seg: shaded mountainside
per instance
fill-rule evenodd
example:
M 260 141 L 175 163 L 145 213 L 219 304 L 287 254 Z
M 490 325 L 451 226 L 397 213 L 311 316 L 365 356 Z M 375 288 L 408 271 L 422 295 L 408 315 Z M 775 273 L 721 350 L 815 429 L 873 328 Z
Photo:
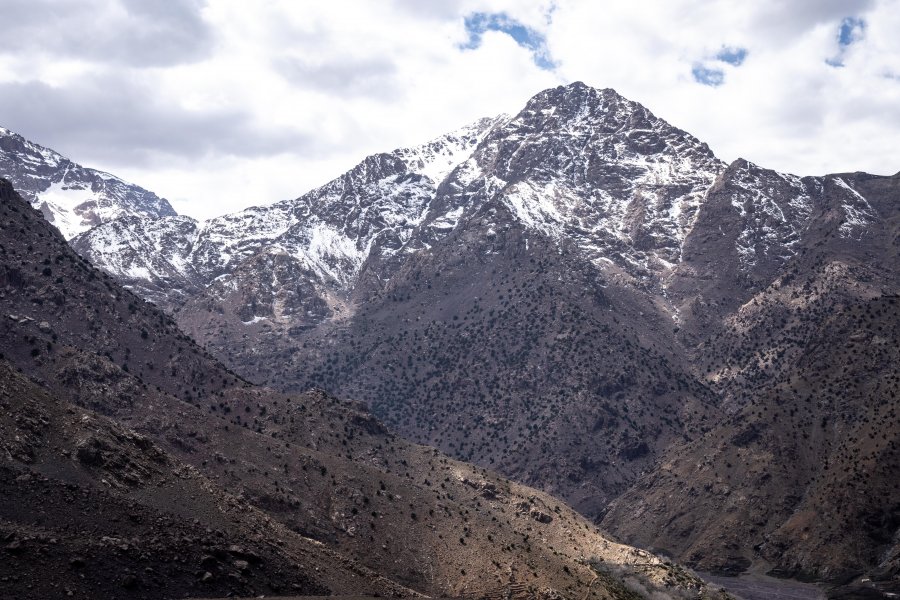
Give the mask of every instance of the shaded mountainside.
M 898 296 L 842 294 L 847 290 L 830 290 L 810 303 L 811 314 L 791 316 L 788 324 L 781 323 L 784 297 L 762 295 L 763 301 L 781 305 L 760 318 L 779 333 L 748 356 L 743 348 L 729 355 L 737 374 L 720 381 L 730 406 L 721 423 L 704 436 L 666 454 L 660 465 L 614 503 L 602 524 L 632 543 L 668 551 L 700 568 L 735 572 L 747 567 L 756 558 L 766 559 L 781 575 L 847 580 L 876 567 L 873 577 L 897 585 L 900 515 L 897 467 L 900 462 L 898 399 Z M 744 321 L 728 334 L 741 337 Z M 710 548 L 725 548 L 725 552 L 713 553 Z
M 83 167 L 54 151 L 29 141 L 0 126 L 0 176 L 9 180 L 17 191 L 36 208 L 68 239 L 93 227 L 120 217 L 142 215 L 154 219 L 176 215 L 175 211 L 167 201 L 146 190 L 107 173 Z
M 671 323 L 651 301 L 633 291 L 611 286 L 588 267 L 572 270 L 569 250 L 560 254 L 543 240 L 511 228 L 488 238 L 472 223 L 451 235 L 446 245 L 408 262 L 380 298 L 371 300 L 347 322 L 320 327 L 303 338 L 306 349 L 275 365 L 267 360 L 269 337 L 256 343 L 257 357 L 240 361 L 248 375 L 286 388 L 319 385 L 348 397 L 365 398 L 377 415 L 404 433 L 459 457 L 518 477 L 568 499 L 584 514 L 598 514 L 612 498 L 624 491 L 662 448 L 688 434 L 700 435 L 712 409 L 712 394 L 692 379 L 684 360 L 669 346 L 650 347 L 647 341 L 671 336 Z M 504 227 L 500 210 L 484 218 L 485 227 Z M 241 330 L 235 331 L 234 348 L 239 348 Z
M 176 595 L 323 593 L 378 595 L 481 595 L 509 590 L 524 597 L 625 598 L 635 592 L 714 597 L 701 580 L 647 552 L 613 542 L 577 513 L 544 493 L 505 480 L 490 472 L 396 437 L 360 406 L 341 402 L 321 392 L 286 395 L 247 384 L 205 354 L 162 313 L 122 288 L 77 256 L 40 216 L 0 181 L 0 308 L 4 366 L 0 371 L 4 403 L 2 485 L 11 492 L 47 498 L 43 503 L 3 503 L 0 521 L 9 555 L 0 589 L 17 597 L 44 597 L 69 588 L 81 595 L 158 596 L 161 589 Z M 37 582 L 40 565 L 57 568 L 58 574 Z
M 104 597 L 154 598 L 202 595 L 241 596 L 278 592 L 307 595 L 338 593 L 409 594 L 406 590 L 272 521 L 261 510 L 224 492 L 200 474 L 141 436 L 95 414 L 54 397 L 3 362 L 0 366 L 0 437 L 6 457 L 0 467 L 0 537 L 3 541 L 5 558 L 0 564 L 0 594 L 7 598 Z
M 397 433 L 557 495 L 627 540 L 659 549 L 704 568 L 738 572 L 754 561 L 785 574 L 840 580 L 865 571 L 896 582 L 897 523 L 889 474 L 900 468 L 894 449 L 900 435 L 895 413 L 897 333 L 889 304 L 898 291 L 898 178 L 855 173 L 803 178 L 766 169 L 741 159 L 725 165 L 705 144 L 614 92 L 577 83 L 540 92 L 515 116 L 490 118 L 422 146 L 372 156 L 333 181 L 298 198 L 200 223 L 181 217 L 127 217 L 106 223 L 73 239 L 74 248 L 135 291 L 165 308 L 194 339 L 243 376 L 292 394 L 317 386 L 362 402 Z M 868 307 L 877 318 L 870 324 L 854 325 Z

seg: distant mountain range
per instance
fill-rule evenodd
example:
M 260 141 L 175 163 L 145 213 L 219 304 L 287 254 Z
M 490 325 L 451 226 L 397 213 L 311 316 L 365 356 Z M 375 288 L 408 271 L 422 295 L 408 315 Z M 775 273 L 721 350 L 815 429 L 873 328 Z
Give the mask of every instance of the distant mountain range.
M 851 173 L 804 178 L 768 170 L 741 159 L 726 164 L 701 142 L 616 93 L 578 83 L 540 92 L 516 115 L 485 119 L 419 147 L 373 155 L 337 179 L 298 198 L 202 222 L 178 215 L 156 196 L 93 215 L 92 228 L 62 230 L 79 253 L 144 298 L 154 301 L 208 351 L 244 377 L 291 393 L 317 387 L 366 403 L 385 424 L 407 437 L 559 496 L 627 542 L 662 551 L 697 568 L 733 572 L 764 564 L 779 574 L 845 582 L 865 574 L 883 587 L 896 583 L 900 567 L 899 415 L 900 178 Z M 51 151 L 31 150 L 29 201 L 62 224 L 76 218 L 47 211 L 41 190 L 53 190 Z M 28 143 L 8 133 L 1 141 L 0 174 L 21 185 L 8 167 Z

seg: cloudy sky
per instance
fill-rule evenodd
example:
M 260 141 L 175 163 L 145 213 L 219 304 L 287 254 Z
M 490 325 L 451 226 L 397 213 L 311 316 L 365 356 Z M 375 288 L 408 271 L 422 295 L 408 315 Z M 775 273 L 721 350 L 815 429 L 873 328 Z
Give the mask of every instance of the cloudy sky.
M 770 168 L 802 174 L 863 170 L 885 175 L 900 169 L 900 0 L 757 0 L 753 2 L 710 0 L 219 0 L 0 0 L 4 40 L 0 48 L 0 124 L 88 166 L 107 170 L 167 197 L 180 212 L 201 218 L 298 195 L 347 170 L 367 154 L 422 142 L 483 116 L 517 112 L 531 96 L 545 88 L 580 80 L 596 87 L 611 87 L 703 140 L 725 161 L 743 157 Z

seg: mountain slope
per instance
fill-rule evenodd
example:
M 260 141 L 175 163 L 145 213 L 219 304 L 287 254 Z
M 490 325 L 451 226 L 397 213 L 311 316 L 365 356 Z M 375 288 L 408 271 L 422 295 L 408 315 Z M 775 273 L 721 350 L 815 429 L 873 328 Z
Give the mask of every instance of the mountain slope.
M 817 178 L 810 200 L 811 219 L 796 243 L 794 256 L 784 260 L 764 288 L 732 295 L 735 306 L 699 350 L 704 375 L 721 397 L 723 417 L 709 433 L 670 453 L 660 465 L 613 505 L 604 522 L 630 541 L 675 552 L 677 556 L 708 568 L 740 569 L 759 555 L 784 574 L 845 580 L 879 564 L 876 578 L 898 588 L 900 505 L 896 503 L 900 439 L 898 349 L 900 342 L 898 319 L 900 244 L 900 176 L 880 177 L 856 173 Z M 661 497 L 682 509 L 658 511 Z M 714 247 L 712 251 L 720 262 L 722 253 Z M 699 253 L 690 260 L 702 263 Z M 724 545 L 726 553 L 712 551 Z
M 897 192 L 888 179 L 861 175 L 802 178 L 767 170 L 741 160 L 727 166 L 715 160 L 704 147 L 609 93 L 573 87 L 542 93 L 506 125 L 496 128 L 438 188 L 434 212 L 462 208 L 450 234 L 432 241 L 422 229 L 420 249 L 389 277 L 366 278 L 365 267 L 348 305 L 331 320 L 316 316 L 299 325 L 274 318 L 237 323 L 227 315 L 234 307 L 269 306 L 261 264 L 253 262 L 227 303 L 200 296 L 177 313 L 180 322 L 245 375 L 291 390 L 318 385 L 367 401 L 381 418 L 407 435 L 557 494 L 631 541 L 670 552 L 693 565 L 737 571 L 761 560 L 783 573 L 838 580 L 875 568 L 886 577 L 897 577 L 888 540 L 896 531 L 884 475 L 900 466 L 893 454 L 881 452 L 876 474 L 860 483 L 831 477 L 818 489 L 806 483 L 820 472 L 827 454 L 795 462 L 791 439 L 798 433 L 779 421 L 729 476 L 741 480 L 767 464 L 791 463 L 792 469 L 763 469 L 768 483 L 746 490 L 756 508 L 729 509 L 720 503 L 718 485 L 692 485 L 677 489 L 654 483 L 660 467 L 681 456 L 683 465 L 694 465 L 711 455 L 733 457 L 743 439 L 730 423 L 738 396 L 772 419 L 779 396 L 746 388 L 742 373 L 726 388 L 731 369 L 713 379 L 707 370 L 724 356 L 716 336 L 726 336 L 738 310 L 794 268 L 802 274 L 819 268 L 807 256 L 838 262 L 847 248 L 857 248 L 858 260 L 897 263 L 879 244 L 896 239 Z M 868 396 L 861 384 L 875 367 L 863 360 L 843 411 L 868 413 Z M 866 502 L 847 502 L 849 512 L 817 512 L 827 493 L 840 497 L 862 484 Z M 755 356 L 762 330 L 735 340 L 733 353 Z M 818 345 L 808 360 L 835 365 L 837 340 Z M 868 434 L 884 436 L 888 445 L 898 438 L 898 423 L 880 419 Z M 856 448 L 854 430 L 841 426 L 832 433 L 835 447 Z M 816 515 L 795 532 L 790 507 L 805 506 Z M 631 148 L 632 128 L 645 131 L 659 144 Z M 801 306 L 802 320 L 818 324 L 824 312 Z M 822 551 L 846 522 L 839 552 Z M 898 285 L 894 271 L 881 276 L 886 296 Z M 866 271 L 852 271 L 847 287 L 871 280 Z M 636 167 L 664 164 L 668 179 Z M 783 341 L 771 342 L 767 356 L 781 356 Z M 622 512 L 634 506 L 649 506 L 648 512 Z M 693 524 L 672 530 L 673 518 Z M 378 269 L 382 261 L 376 253 L 367 262 Z M 658 185 L 649 193 L 646 181 L 654 176 Z
M 40 210 L 46 218 L 68 239 L 95 226 L 120 217 L 142 215 L 155 219 L 176 215 L 175 211 L 167 201 L 144 189 L 124 181 L 110 174 L 83 167 L 53 151 L 29 141 L 5 128 L 0 127 L 0 176 L 8 179 L 27 201 Z
M 66 480 L 58 469 L 68 468 L 66 446 L 75 444 L 75 456 L 95 421 L 104 432 L 82 452 L 90 463 L 109 464 L 118 479 L 106 482 L 154 481 L 154 468 L 131 454 L 130 446 L 157 445 L 150 455 L 170 456 L 171 464 L 185 463 L 215 498 L 237 497 L 251 521 L 259 513 L 266 529 L 254 530 L 252 538 L 301 565 L 264 580 L 268 590 L 325 588 L 335 593 L 398 594 L 405 588 L 433 595 L 508 593 L 522 597 L 606 597 L 627 594 L 626 579 L 646 592 L 713 596 L 702 581 L 648 553 L 610 541 L 582 517 L 548 495 L 393 436 L 367 412 L 317 391 L 287 396 L 243 382 L 203 352 L 175 328 L 172 320 L 120 287 L 74 254 L 55 231 L 0 181 L 0 269 L 3 358 L 32 378 L 44 405 L 58 399 L 62 421 L 47 417 L 45 427 L 61 428 L 69 443 L 33 444 L 39 451 L 15 451 L 2 459 L 15 470 L 41 471 L 27 460 L 37 452 L 50 480 Z M 123 501 L 191 519 L 196 503 L 173 491 L 162 508 L 148 492 L 127 492 Z M 8 507 L 0 516 L 6 527 L 21 532 L 31 517 Z M 31 406 L 10 405 L 11 431 L 29 421 Z M 126 555 L 117 563 L 132 571 L 145 565 Z M 318 561 L 332 562 L 324 574 L 314 571 Z M 22 579 L 9 581 L 12 591 L 21 589 Z M 99 584 L 90 580 L 82 584 L 97 593 Z M 309 559 L 298 555 L 320 547 Z M 103 453 L 112 444 L 110 463 Z
M 143 437 L 89 411 L 77 409 L 18 374 L 4 361 L 0 361 L 0 437 L 6 457 L 0 466 L 0 528 L 6 555 L 0 566 L 0 593 L 7 598 L 94 597 L 160 598 L 205 595 L 251 595 L 283 591 L 298 594 L 365 593 L 410 594 L 408 590 L 383 579 L 277 524 L 256 508 L 223 492 L 214 484 Z

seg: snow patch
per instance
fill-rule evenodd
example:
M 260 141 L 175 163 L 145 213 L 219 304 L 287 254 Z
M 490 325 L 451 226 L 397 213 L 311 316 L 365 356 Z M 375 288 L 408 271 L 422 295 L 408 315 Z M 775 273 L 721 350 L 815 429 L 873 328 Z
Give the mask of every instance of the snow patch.
M 92 221 L 92 209 L 96 207 L 98 199 L 92 190 L 67 186 L 60 181 L 51 184 L 48 189 L 37 194 L 39 205 L 43 203 L 52 216 L 51 221 L 67 240 L 87 230 L 98 223 Z
M 557 206 L 560 197 L 557 193 L 555 182 L 539 187 L 531 183 L 521 183 L 507 190 L 503 197 L 503 201 L 512 211 L 515 217 L 526 226 L 557 240 L 562 235 L 564 218 Z
M 431 228 L 442 230 L 451 230 L 455 228 L 464 211 L 463 207 L 459 206 L 431 222 Z
M 323 223 L 318 223 L 309 230 L 310 242 L 305 252 L 301 251 L 297 253 L 298 258 L 305 259 L 312 268 L 321 274 L 325 275 L 345 285 L 350 283 L 350 277 L 356 274 L 364 259 L 367 252 L 361 251 L 353 240 Z
M 839 228 L 839 234 L 845 238 L 861 239 L 867 230 L 869 223 L 877 218 L 877 214 L 868 201 L 850 185 L 840 177 L 835 177 L 834 180 L 837 185 L 850 193 L 851 202 L 843 202 L 841 206 L 845 218 Z
M 508 115 L 501 115 L 492 119 L 486 118 L 439 137 L 423 145 L 395 150 L 395 154 L 405 161 L 409 170 L 429 178 L 435 186 L 441 183 L 454 169 L 467 160 L 478 145 L 491 131 L 509 120 Z

